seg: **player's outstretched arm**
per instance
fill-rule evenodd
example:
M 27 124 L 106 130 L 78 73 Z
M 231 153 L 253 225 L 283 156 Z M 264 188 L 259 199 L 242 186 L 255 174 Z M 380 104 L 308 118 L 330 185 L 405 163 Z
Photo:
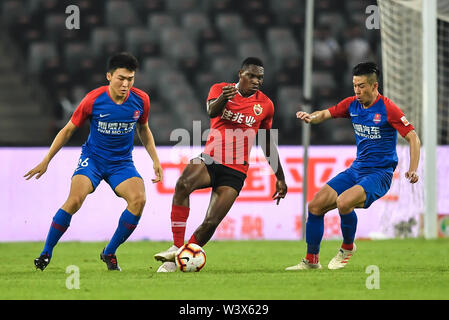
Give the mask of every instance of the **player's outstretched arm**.
M 287 194 L 288 188 L 285 181 L 285 177 L 282 166 L 280 161 L 278 149 L 271 135 L 271 130 L 267 130 L 266 140 L 261 146 L 266 158 L 272 169 L 277 179 L 276 184 L 276 190 L 272 197 L 273 200 L 277 200 L 276 204 L 278 205 L 281 199 L 285 198 L 286 194 Z
M 154 138 L 150 129 L 147 123 L 144 124 L 138 123 L 137 128 L 137 132 L 140 139 L 143 145 L 147 151 L 153 161 L 153 167 L 156 177 L 157 178 L 151 180 L 154 184 L 163 180 L 163 170 L 161 166 L 160 161 L 157 154 Z
M 409 183 L 415 183 L 418 181 L 419 177 L 417 174 L 417 169 L 419 164 L 420 154 L 420 149 L 421 143 L 419 138 L 415 131 L 416 130 L 412 130 L 404 137 L 407 141 L 409 143 L 410 153 L 410 157 L 409 170 L 405 173 L 405 177 L 411 182 Z
M 39 179 L 47 170 L 49 164 L 52 159 L 57 153 L 70 139 L 77 128 L 70 120 L 63 129 L 60 130 L 53 141 L 47 154 L 41 162 L 34 168 L 27 172 L 24 176 L 27 180 L 31 179 L 32 177 L 36 175 L 36 179 Z
M 325 110 L 316 111 L 310 114 L 306 112 L 302 111 L 298 111 L 296 114 L 296 117 L 301 120 L 311 124 L 318 124 L 331 118 L 332 118 L 331 114 L 327 109 Z

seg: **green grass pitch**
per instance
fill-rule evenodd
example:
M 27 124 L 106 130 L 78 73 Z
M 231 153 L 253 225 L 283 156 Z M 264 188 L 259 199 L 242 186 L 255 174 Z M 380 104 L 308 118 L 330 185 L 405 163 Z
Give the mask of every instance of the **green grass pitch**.
M 104 263 L 100 261 L 99 254 L 105 245 L 104 242 L 85 243 L 75 242 L 60 242 L 55 249 L 52 261 L 45 271 L 35 270 L 33 260 L 41 251 L 43 243 L 24 242 L 20 243 L 0 243 L 0 299 L 65 299 L 95 300 L 112 299 L 191 300 L 245 300 L 364 299 L 449 299 L 449 239 L 426 240 L 420 239 L 406 239 L 400 240 L 356 241 L 358 249 L 344 270 L 327 270 L 327 264 L 337 251 L 341 241 L 326 241 L 322 243 L 320 258 L 323 270 L 284 271 L 285 267 L 297 264 L 305 255 L 305 241 L 214 241 L 205 246 L 207 261 L 203 271 L 195 273 L 183 273 L 179 272 L 167 274 L 155 273 L 160 263 L 153 259 L 153 255 L 169 246 L 169 242 L 127 242 L 118 249 L 117 256 L 122 272 L 107 271 Z M 79 289 L 67 289 L 66 280 L 74 273 L 65 273 L 70 264 L 79 267 Z M 379 273 L 367 273 L 372 265 L 377 266 Z M 377 289 L 374 276 L 378 276 Z

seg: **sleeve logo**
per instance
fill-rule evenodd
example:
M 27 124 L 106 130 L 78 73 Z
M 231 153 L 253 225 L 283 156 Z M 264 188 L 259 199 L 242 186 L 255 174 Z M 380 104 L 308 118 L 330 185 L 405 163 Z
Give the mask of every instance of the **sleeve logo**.
M 405 126 L 411 125 L 410 124 L 408 120 L 407 120 L 405 116 L 401 117 L 400 119 L 404 125 Z

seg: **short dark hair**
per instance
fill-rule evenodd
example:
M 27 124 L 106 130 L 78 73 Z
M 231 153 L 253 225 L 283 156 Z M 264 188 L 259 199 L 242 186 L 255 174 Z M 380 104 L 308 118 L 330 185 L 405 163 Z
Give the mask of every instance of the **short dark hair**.
M 108 60 L 107 67 L 108 72 L 113 73 L 116 69 L 121 68 L 125 68 L 131 71 L 136 71 L 139 65 L 137 60 L 131 53 L 125 52 L 121 52 L 111 56 Z
M 242 62 L 241 69 L 245 69 L 246 68 L 250 65 L 254 65 L 262 67 L 264 67 L 263 63 L 261 59 L 256 57 L 248 57 Z
M 353 69 L 353 76 L 371 75 L 374 74 L 376 75 L 376 80 L 378 80 L 380 76 L 380 71 L 376 63 L 372 62 L 364 62 L 357 64 Z

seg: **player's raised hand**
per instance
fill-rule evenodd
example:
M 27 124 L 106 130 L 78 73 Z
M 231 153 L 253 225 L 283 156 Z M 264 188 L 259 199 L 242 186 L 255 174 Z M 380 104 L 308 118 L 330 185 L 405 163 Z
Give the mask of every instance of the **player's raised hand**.
M 156 177 L 155 179 L 152 179 L 152 182 L 155 183 L 161 182 L 163 179 L 163 170 L 160 164 L 161 163 L 153 163 L 153 167 Z
M 405 173 L 405 177 L 409 180 L 409 182 L 413 184 L 416 183 L 419 179 L 419 177 L 415 171 L 408 171 Z
M 44 161 L 40 163 L 36 166 L 36 167 L 27 172 L 24 176 L 26 179 L 27 180 L 31 179 L 32 177 L 36 175 L 36 179 L 38 179 L 46 172 L 48 167 L 48 163 Z
M 277 180 L 276 183 L 276 190 L 272 197 L 273 200 L 277 200 L 276 205 L 278 205 L 281 199 L 285 198 L 288 188 L 284 180 Z
M 297 119 L 299 119 L 305 121 L 306 123 L 310 123 L 312 121 L 312 117 L 309 113 L 302 111 L 298 111 L 296 114 Z
M 222 91 L 223 97 L 229 100 L 233 99 L 234 97 L 237 93 L 237 88 L 234 86 L 226 86 L 222 88 Z

